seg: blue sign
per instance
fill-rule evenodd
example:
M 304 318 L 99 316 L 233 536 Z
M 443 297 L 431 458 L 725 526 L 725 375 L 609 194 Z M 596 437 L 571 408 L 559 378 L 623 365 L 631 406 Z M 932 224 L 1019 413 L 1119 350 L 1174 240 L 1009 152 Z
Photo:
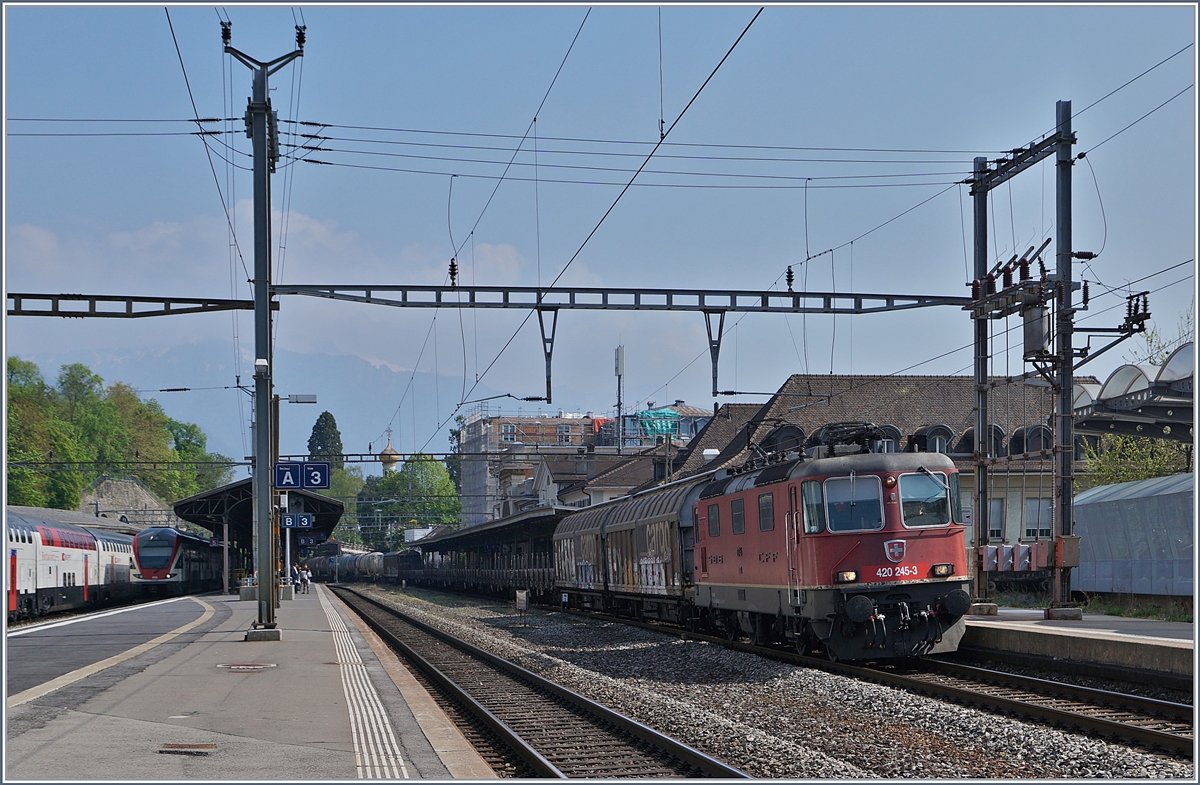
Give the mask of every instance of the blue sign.
M 277 462 L 274 466 L 274 487 L 280 490 L 297 489 L 303 487 L 301 483 L 301 472 L 302 464 L 290 462 Z
M 314 523 L 314 515 L 307 513 L 284 513 L 281 517 L 281 528 L 312 528 Z
M 307 462 L 302 465 L 302 472 L 301 487 L 307 489 L 330 489 L 331 462 Z
M 314 546 L 318 544 L 318 537 L 314 536 L 301 536 L 297 538 L 299 547 Z

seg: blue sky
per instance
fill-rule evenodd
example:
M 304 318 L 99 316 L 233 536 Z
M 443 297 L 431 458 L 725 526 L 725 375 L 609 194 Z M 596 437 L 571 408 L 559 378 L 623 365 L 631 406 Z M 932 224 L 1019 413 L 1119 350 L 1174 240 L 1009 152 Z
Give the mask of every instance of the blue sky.
M 789 263 L 810 289 L 965 295 L 972 212 L 963 179 L 974 155 L 996 156 L 1052 130 L 1055 100 L 1072 100 L 1076 113 L 1173 54 L 1193 46 L 1075 118 L 1079 152 L 1093 147 L 1182 91 L 1177 98 L 1102 145 L 1074 167 L 1075 246 L 1104 253 L 1075 275 L 1093 280 L 1093 294 L 1188 261 L 1145 282 L 1156 324 L 1169 336 L 1193 301 L 1196 197 L 1195 6 L 768 7 L 562 277 L 563 285 L 763 289 L 779 285 Z M 281 119 L 330 124 L 321 166 L 298 162 L 274 176 L 275 254 L 285 225 L 282 283 L 443 283 L 455 238 L 464 283 L 531 285 L 553 281 L 611 205 L 625 184 L 657 138 L 660 100 L 659 12 L 651 6 L 593 8 L 536 121 L 537 167 L 531 137 L 485 211 L 502 165 L 443 159 L 510 160 L 589 8 L 585 7 L 223 6 L 233 25 L 233 46 L 264 61 L 290 51 L 301 10 L 309 37 L 302 63 L 274 75 L 272 101 Z M 14 136 L 19 133 L 189 131 L 189 123 L 100 123 L 93 120 L 186 120 L 194 113 L 162 7 L 21 7 L 5 5 L 5 284 L 10 291 L 247 297 L 246 275 L 230 246 L 223 196 L 247 265 L 251 265 L 250 175 L 213 157 L 220 194 L 204 148 L 196 136 Z M 326 400 L 351 401 L 338 416 L 347 449 L 364 450 L 392 423 L 401 449 L 445 447 L 435 428 L 481 373 L 479 392 L 541 395 L 545 381 L 536 325 L 532 320 L 490 370 L 484 372 L 525 316 L 524 312 L 441 312 L 430 334 L 432 312 L 285 298 L 276 345 L 296 367 L 281 370 Z M 966 373 L 972 326 L 963 312 L 949 308 L 888 315 L 730 318 L 722 354 L 721 388 L 770 392 L 794 372 L 885 374 L 916 365 L 912 373 Z M 52 378 L 59 362 L 82 361 L 142 388 L 231 385 L 253 353 L 251 318 L 225 314 L 128 321 L 7 319 L 6 352 L 36 360 Z M 616 403 L 611 351 L 626 345 L 626 400 L 712 404 L 704 324 L 699 314 L 562 313 L 554 354 L 555 409 L 607 411 Z M 757 10 L 754 6 L 663 8 L 660 102 L 671 126 Z M 249 72 L 222 55 L 218 14 L 212 6 L 173 6 L 170 15 L 197 108 L 203 117 L 241 117 L 249 92 Z M 1004 259 L 1054 234 L 1054 172 L 1047 162 L 993 192 L 993 255 Z M 348 391 L 337 375 L 305 374 L 304 355 L 355 356 L 407 379 L 416 367 L 428 384 L 401 402 L 405 384 Z M 196 419 L 231 454 L 240 454 L 237 391 L 197 392 L 222 404 L 197 410 L 180 397 L 160 399 L 175 416 Z M 249 143 L 235 121 L 211 144 L 247 167 Z M 1116 325 L 1124 300 L 1116 294 L 1093 299 L 1091 324 Z M 308 423 L 284 431 L 284 451 L 303 449 Z M 1103 378 L 1135 346 L 1085 367 Z M 1020 357 L 998 358 L 997 371 L 1017 373 Z M 944 189 L 948 191 L 878 230 L 864 234 Z M 161 359 L 205 356 L 185 367 Z M 15 118 L 64 118 L 75 123 L 29 122 Z

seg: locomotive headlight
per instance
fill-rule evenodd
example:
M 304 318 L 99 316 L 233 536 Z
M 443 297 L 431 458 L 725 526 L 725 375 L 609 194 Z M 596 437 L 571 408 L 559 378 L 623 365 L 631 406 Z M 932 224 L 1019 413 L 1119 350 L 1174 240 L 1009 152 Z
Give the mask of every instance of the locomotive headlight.
M 836 572 L 834 576 L 834 583 L 852 583 L 857 581 L 857 570 L 845 570 Z
M 933 577 L 947 577 L 954 574 L 954 568 L 953 564 L 934 564 L 932 570 Z

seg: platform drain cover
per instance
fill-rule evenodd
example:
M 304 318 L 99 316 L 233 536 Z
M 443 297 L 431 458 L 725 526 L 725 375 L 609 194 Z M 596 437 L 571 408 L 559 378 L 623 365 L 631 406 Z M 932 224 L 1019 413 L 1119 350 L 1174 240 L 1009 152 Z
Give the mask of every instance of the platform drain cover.
M 192 744 L 180 743 L 166 743 L 157 751 L 161 754 L 196 755 L 208 755 L 215 750 L 215 744 L 211 743 Z
M 253 663 L 236 663 L 234 664 L 218 664 L 217 668 L 225 668 L 234 671 L 256 671 L 277 666 L 275 664 Z

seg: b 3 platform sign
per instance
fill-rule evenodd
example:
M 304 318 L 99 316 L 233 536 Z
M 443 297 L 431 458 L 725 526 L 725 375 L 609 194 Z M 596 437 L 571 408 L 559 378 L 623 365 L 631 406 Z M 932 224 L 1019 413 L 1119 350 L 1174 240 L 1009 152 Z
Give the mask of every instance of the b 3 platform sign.
M 274 487 L 278 490 L 309 489 L 314 490 L 330 488 L 331 462 L 277 462 L 274 466 Z
M 314 515 L 309 513 L 285 513 L 281 515 L 280 524 L 281 528 L 297 528 L 312 529 L 314 522 Z

